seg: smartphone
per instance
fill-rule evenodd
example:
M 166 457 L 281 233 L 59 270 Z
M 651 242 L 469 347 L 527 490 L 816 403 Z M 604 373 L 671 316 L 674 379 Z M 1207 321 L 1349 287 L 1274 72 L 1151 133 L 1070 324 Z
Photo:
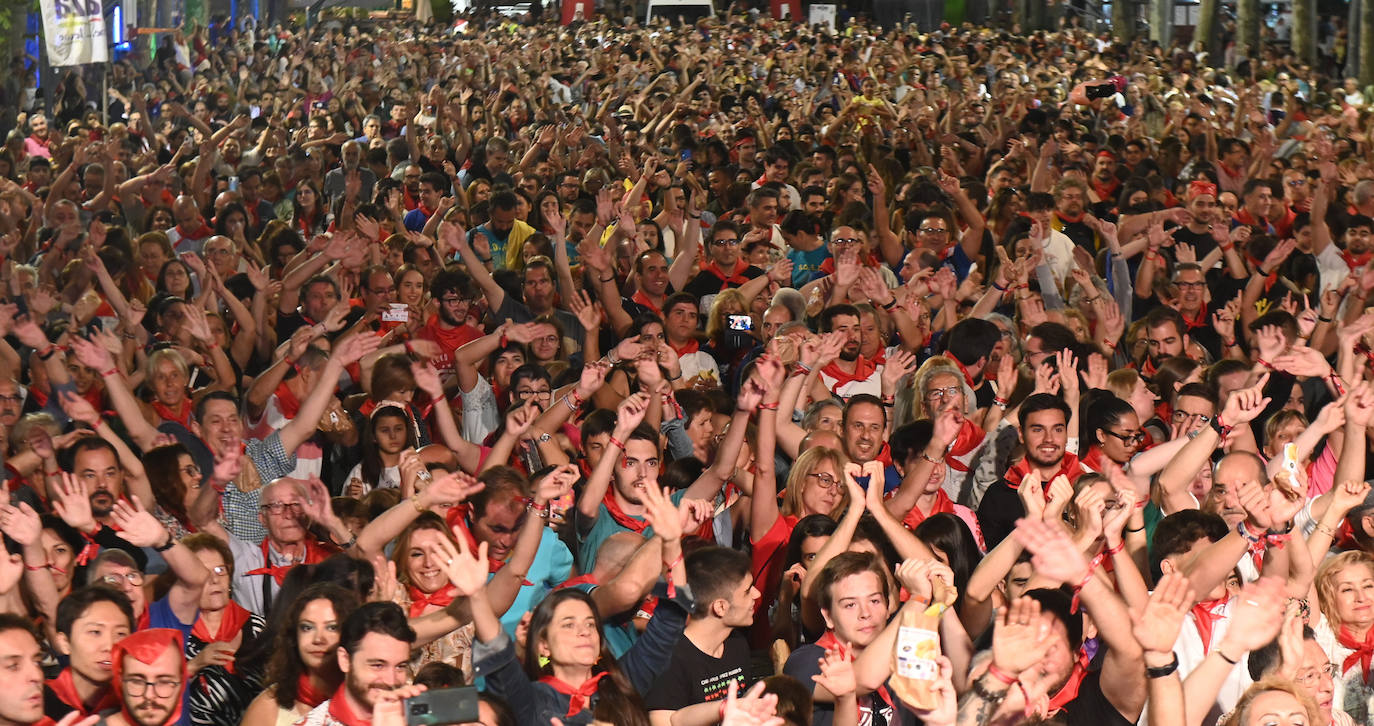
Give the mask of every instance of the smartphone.
M 437 726 L 443 724 L 458 724 L 476 722 L 480 719 L 478 691 L 474 686 L 459 687 L 429 691 L 404 701 L 407 726 Z
M 239 187 L 239 177 L 235 175 L 228 178 L 228 191 L 237 191 Z
M 728 315 L 728 322 L 729 330 L 736 331 L 751 331 L 753 327 L 752 321 L 752 317 L 748 315 Z
M 1292 475 L 1296 476 L 1299 464 L 1297 454 L 1297 445 L 1291 442 L 1284 445 L 1282 467 Z
M 693 151 L 689 148 L 683 148 L 680 153 L 680 161 L 689 161 L 693 159 Z

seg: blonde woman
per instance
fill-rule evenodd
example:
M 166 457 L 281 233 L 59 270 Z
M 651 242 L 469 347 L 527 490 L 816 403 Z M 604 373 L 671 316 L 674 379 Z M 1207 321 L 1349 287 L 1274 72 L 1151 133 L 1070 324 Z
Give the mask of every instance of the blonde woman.
M 1328 558 L 1318 569 L 1315 581 L 1320 616 L 1313 624 L 1317 641 L 1336 668 L 1332 709 L 1347 711 L 1356 722 L 1366 722 L 1373 711 L 1370 704 L 1374 689 L 1370 682 L 1374 679 L 1374 555 L 1363 551 L 1350 551 Z

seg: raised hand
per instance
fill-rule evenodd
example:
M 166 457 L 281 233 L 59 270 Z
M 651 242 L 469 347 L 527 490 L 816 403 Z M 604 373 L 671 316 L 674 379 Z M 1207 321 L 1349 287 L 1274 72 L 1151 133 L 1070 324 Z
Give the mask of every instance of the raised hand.
M 468 543 L 466 536 L 459 534 L 456 538 L 457 548 L 446 538 L 439 538 L 428 546 L 429 553 L 434 561 L 438 563 L 461 596 L 470 597 L 480 591 L 486 584 L 490 566 L 488 558 L 488 546 L 486 542 L 480 542 L 475 554 Z
M 1274 367 L 1297 376 L 1318 377 L 1324 377 L 1330 374 L 1331 367 L 1324 357 L 1319 351 L 1303 345 L 1294 345 L 1271 361 Z
M 1139 613 L 1132 613 L 1133 633 L 1137 641 L 1146 652 L 1163 653 L 1172 651 L 1185 616 L 1194 603 L 1194 593 L 1187 578 L 1176 570 L 1164 575 L 1158 582 L 1143 611 Z
M 1235 426 L 1250 423 L 1270 404 L 1270 398 L 1263 396 L 1263 390 L 1269 379 L 1269 374 L 1265 372 L 1253 386 L 1233 392 L 1224 405 L 1219 421 L 1224 426 Z
M 82 532 L 94 531 L 96 523 L 91 509 L 88 490 L 83 482 L 69 473 L 63 472 L 53 488 L 54 497 L 50 503 L 56 513 L 70 526 Z
M 1061 527 L 1045 522 L 1039 522 L 1023 518 L 1018 520 L 1013 534 L 1021 545 L 1033 554 L 1032 562 L 1036 573 L 1071 586 L 1077 586 L 1090 572 L 1089 564 L 1082 553 Z
M 677 506 L 670 500 L 671 490 L 664 488 L 660 489 L 656 479 L 646 478 L 641 496 L 645 507 L 644 518 L 654 530 L 654 535 L 666 542 L 679 541 L 683 534 L 682 518 Z
M 1065 475 L 1059 475 L 1049 483 L 1046 493 L 1045 509 L 1043 518 L 1044 522 L 1061 522 L 1064 512 L 1073 495 L 1073 488 Z
M 994 622 L 993 641 L 993 659 L 992 664 L 1007 675 L 1013 677 L 1030 668 L 1041 660 L 1049 645 L 1052 631 L 1049 618 L 1041 612 L 1040 603 L 1032 598 L 1019 597 L 999 612 Z
M 89 401 L 72 391 L 62 391 L 60 402 L 63 410 L 72 420 L 87 424 L 92 428 L 97 428 L 102 420 L 100 414 Z
M 145 509 L 136 495 L 130 495 L 128 502 L 116 501 L 111 514 L 111 519 L 120 529 L 120 537 L 137 547 L 154 547 L 166 543 L 171 535 L 153 514 Z
M 1022 503 L 1026 519 L 1044 520 L 1046 505 L 1046 497 L 1044 493 L 1040 474 L 1034 470 L 1024 476 L 1017 490 L 1018 497 Z
M 812 676 L 813 681 L 827 690 L 836 697 L 846 696 L 857 692 L 857 684 L 853 666 L 853 656 L 848 644 L 841 644 L 840 647 L 826 650 L 823 657 L 819 659 L 820 673 Z
M 26 546 L 37 543 L 41 537 L 42 525 L 39 515 L 25 502 L 21 501 L 18 505 L 0 504 L 0 531 L 22 546 Z
M 1281 579 L 1276 577 L 1264 577 L 1257 581 L 1247 584 L 1235 600 L 1229 618 L 1231 624 L 1222 640 L 1220 647 L 1228 650 L 1229 657 L 1239 657 L 1236 648 L 1248 652 L 1263 647 L 1274 640 L 1283 624 L 1286 599 L 1285 587 Z
M 619 405 L 617 409 L 617 428 L 622 428 L 627 431 L 632 430 L 642 422 L 646 414 L 649 402 L 649 394 L 641 391 L 626 397 Z

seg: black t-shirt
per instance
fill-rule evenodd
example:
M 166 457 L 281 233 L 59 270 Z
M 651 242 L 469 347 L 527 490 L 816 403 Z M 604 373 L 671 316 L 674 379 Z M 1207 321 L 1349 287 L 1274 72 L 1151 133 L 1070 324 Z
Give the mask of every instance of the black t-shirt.
M 1195 250 L 1197 260 L 1201 260 L 1215 249 L 1217 245 L 1210 232 L 1194 233 L 1186 225 L 1172 229 L 1172 236 L 1175 242 L 1190 245 Z
M 677 641 L 668 664 L 644 699 L 648 710 L 676 710 L 708 701 L 724 701 L 730 682 L 738 680 L 741 693 L 747 685 L 746 673 L 749 663 L 749 650 L 747 637 L 737 630 L 726 639 L 720 659 L 701 652 L 685 634 Z
M 799 647 L 791 653 L 785 665 L 784 674 L 793 678 L 814 692 L 815 683 L 813 677 L 820 674 L 819 660 L 824 657 L 825 650 L 816 644 L 806 644 Z M 877 726 L 881 724 L 895 724 L 898 715 L 893 706 L 888 704 L 877 692 L 859 697 L 859 712 L 858 726 Z M 811 726 L 832 726 L 834 718 L 834 703 L 814 702 Z M 878 718 L 874 718 L 875 710 Z
M 993 548 L 1014 530 L 1016 520 L 1025 514 L 1024 507 L 1016 490 L 1012 488 L 1004 476 L 986 490 L 977 510 L 976 516 L 988 548 Z
M 709 271 L 703 270 L 686 285 L 684 291 L 689 293 L 698 298 L 719 293 L 726 288 L 739 287 L 742 283 L 724 281 L 718 276 Z M 739 276 L 751 280 L 764 274 L 764 270 L 752 265 L 745 267 Z
M 1068 726 L 1131 726 L 1133 722 L 1124 717 L 1102 692 L 1100 680 L 1100 671 L 1094 671 L 1085 676 L 1081 683 L 1077 697 L 1065 705 L 1063 711 Z

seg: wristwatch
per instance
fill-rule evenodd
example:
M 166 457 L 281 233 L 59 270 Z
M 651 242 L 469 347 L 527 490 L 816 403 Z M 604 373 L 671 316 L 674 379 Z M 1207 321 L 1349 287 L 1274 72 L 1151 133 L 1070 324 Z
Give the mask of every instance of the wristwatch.
M 537 437 L 537 441 L 542 444 L 547 443 L 552 439 L 552 435 L 547 432 L 543 432 Z

